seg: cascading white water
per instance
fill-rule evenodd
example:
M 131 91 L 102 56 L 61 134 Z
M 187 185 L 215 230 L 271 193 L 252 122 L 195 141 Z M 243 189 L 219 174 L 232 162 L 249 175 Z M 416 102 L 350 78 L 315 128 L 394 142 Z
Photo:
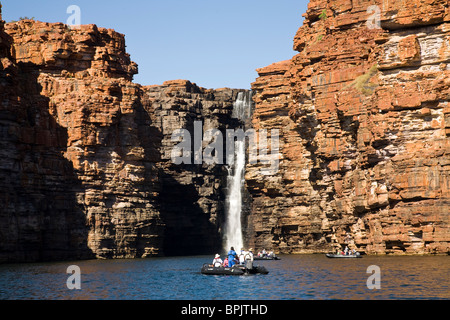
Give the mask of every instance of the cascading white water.
M 252 96 L 253 96 L 252 92 L 248 91 L 249 92 L 239 92 L 233 108 L 232 117 L 244 121 L 250 118 L 251 117 L 252 107 Z
M 235 143 L 235 159 L 232 167 L 229 168 L 228 182 L 227 209 L 228 207 L 225 228 L 225 250 L 229 250 L 233 246 L 238 253 L 244 244 L 243 238 L 241 217 L 243 205 L 243 188 L 245 181 L 246 149 L 245 140 L 237 140 Z M 251 92 L 240 92 L 234 104 L 233 117 L 245 122 L 251 115 L 252 101 L 252 96 Z
M 242 189 L 244 181 L 245 165 L 246 162 L 245 157 L 245 141 L 236 141 L 235 148 L 236 158 L 234 164 L 234 169 L 229 169 L 228 184 L 228 208 L 226 224 L 226 240 L 225 249 L 229 250 L 231 246 L 234 246 L 235 250 L 240 250 L 243 246 L 243 239 L 241 218 L 242 206 Z

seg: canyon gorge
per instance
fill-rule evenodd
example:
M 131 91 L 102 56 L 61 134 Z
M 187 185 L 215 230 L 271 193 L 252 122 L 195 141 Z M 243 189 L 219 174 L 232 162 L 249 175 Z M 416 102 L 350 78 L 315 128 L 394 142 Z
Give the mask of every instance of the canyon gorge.
M 347 246 L 368 254 L 448 254 L 450 250 L 450 8 L 447 0 L 390 1 L 386 0 L 310 0 L 304 22 L 295 36 L 293 47 L 299 53 L 292 58 L 261 68 L 251 90 L 223 88 L 206 89 L 188 80 L 169 80 L 160 85 L 143 86 L 132 81 L 139 68 L 126 51 L 125 36 L 113 30 L 90 25 L 72 28 L 62 23 L 50 23 L 28 20 L 0 24 L 0 262 L 18 262 L 102 258 L 141 258 L 165 255 L 211 254 L 222 250 L 226 217 L 229 167 L 225 164 L 175 164 L 171 159 L 175 142 L 172 137 L 174 130 L 185 129 L 195 135 L 195 123 L 201 122 L 203 131 L 243 128 L 280 130 L 279 171 L 268 175 L 261 174 L 262 163 L 247 163 L 242 194 L 242 229 L 245 246 L 288 254 L 329 252 Z M 251 108 L 244 119 L 235 114 L 244 96 Z

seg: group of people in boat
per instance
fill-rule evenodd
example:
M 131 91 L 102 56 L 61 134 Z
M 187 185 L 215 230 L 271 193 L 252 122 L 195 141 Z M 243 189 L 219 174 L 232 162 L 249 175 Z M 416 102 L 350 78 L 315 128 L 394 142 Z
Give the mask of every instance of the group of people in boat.
M 251 269 L 254 260 L 253 249 L 251 248 L 247 251 L 242 248 L 239 255 L 232 246 L 224 260 L 222 260 L 220 254 L 216 254 L 212 264 L 215 267 L 232 267 L 236 265 L 240 265 L 244 266 L 249 269 Z
M 339 250 L 337 251 L 337 255 L 356 255 L 358 254 L 356 250 L 355 249 L 351 250 L 350 250 L 347 245 L 344 250 Z
M 264 249 L 260 251 L 257 256 L 261 258 L 275 258 L 276 256 L 274 252 L 272 251 L 268 252 Z

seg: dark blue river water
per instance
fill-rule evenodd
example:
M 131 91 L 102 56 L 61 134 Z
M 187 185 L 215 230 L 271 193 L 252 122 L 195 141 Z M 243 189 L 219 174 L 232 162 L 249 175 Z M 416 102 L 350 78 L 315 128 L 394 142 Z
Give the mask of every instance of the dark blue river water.
M 450 256 L 417 256 L 391 257 L 365 256 L 361 259 L 329 259 L 322 255 L 299 255 L 297 256 L 282 256 L 282 261 L 255 261 L 255 264 L 264 265 L 269 271 L 269 275 L 235 276 L 207 276 L 200 273 L 201 266 L 214 258 L 209 256 L 194 257 L 156 258 L 140 260 L 84 261 L 55 263 L 0 265 L 0 299 L 19 300 L 208 300 L 308 300 L 349 299 L 353 300 L 420 299 L 450 299 Z M 78 265 L 81 271 L 81 290 L 69 290 L 66 283 L 69 276 L 66 272 L 69 265 Z M 368 290 L 367 281 L 371 274 L 366 272 L 370 265 L 377 265 L 381 271 L 380 281 L 381 289 Z

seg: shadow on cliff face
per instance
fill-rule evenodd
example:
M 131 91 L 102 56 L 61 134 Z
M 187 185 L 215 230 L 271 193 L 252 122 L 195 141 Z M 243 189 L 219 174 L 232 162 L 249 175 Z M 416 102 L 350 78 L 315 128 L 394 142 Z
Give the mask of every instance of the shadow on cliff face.
M 143 98 L 142 103 L 136 109 L 140 115 L 136 118 L 138 123 L 140 142 L 144 147 L 146 156 L 158 169 L 158 182 L 155 188 L 158 194 L 155 204 L 157 206 L 162 224 L 160 248 L 164 256 L 178 256 L 208 254 L 214 253 L 222 247 L 222 237 L 220 228 L 224 219 L 224 198 L 223 188 L 215 188 L 217 182 L 222 186 L 226 184 L 226 178 L 220 167 L 205 167 L 201 165 L 175 165 L 166 157 L 170 152 L 170 134 L 163 134 L 164 123 L 161 118 L 165 116 L 160 114 L 160 106 Z M 194 129 L 193 123 L 195 116 L 186 120 L 188 124 L 180 124 L 192 133 Z
M 324 187 L 319 186 L 318 183 L 323 177 L 321 171 L 322 170 L 321 163 L 319 156 L 317 152 L 319 148 L 317 144 L 316 137 L 318 130 L 319 121 L 316 116 L 312 111 L 308 110 L 299 109 L 295 115 L 291 115 L 291 119 L 298 124 L 297 131 L 302 139 L 304 145 L 306 150 L 310 153 L 309 157 L 311 160 L 313 165 L 310 169 L 309 178 L 310 183 L 314 190 L 320 190 Z
M 62 156 L 67 146 L 67 130 L 59 125 L 49 111 L 49 99 L 40 94 L 42 89 L 37 80 L 39 73 L 37 66 L 28 63 L 19 65 L 12 83 L 8 84 L 9 97 L 3 96 L 2 120 L 0 124 L 2 155 L 0 169 L 1 182 L 0 211 L 0 262 L 30 262 L 93 258 L 94 256 L 87 244 L 88 230 L 86 224 L 86 218 L 82 208 L 77 203 L 77 192 L 82 188 L 75 174 L 72 163 Z
M 210 203 L 204 203 L 202 208 L 199 202 L 204 201 L 208 202 L 208 199 L 203 199 L 199 193 L 199 189 L 204 182 L 203 179 L 194 166 L 180 166 L 179 168 L 168 170 L 161 170 L 160 181 L 161 188 L 160 195 L 161 217 L 166 226 L 164 237 L 163 250 L 166 256 L 178 256 L 208 254 L 212 254 L 218 252 L 222 249 L 222 236 L 220 231 L 220 227 L 223 223 L 213 223 L 214 218 L 219 221 L 223 220 L 224 211 L 224 198 L 217 200 L 211 200 Z M 197 177 L 189 184 L 182 181 L 185 175 Z M 214 213 L 219 216 L 213 217 Z

